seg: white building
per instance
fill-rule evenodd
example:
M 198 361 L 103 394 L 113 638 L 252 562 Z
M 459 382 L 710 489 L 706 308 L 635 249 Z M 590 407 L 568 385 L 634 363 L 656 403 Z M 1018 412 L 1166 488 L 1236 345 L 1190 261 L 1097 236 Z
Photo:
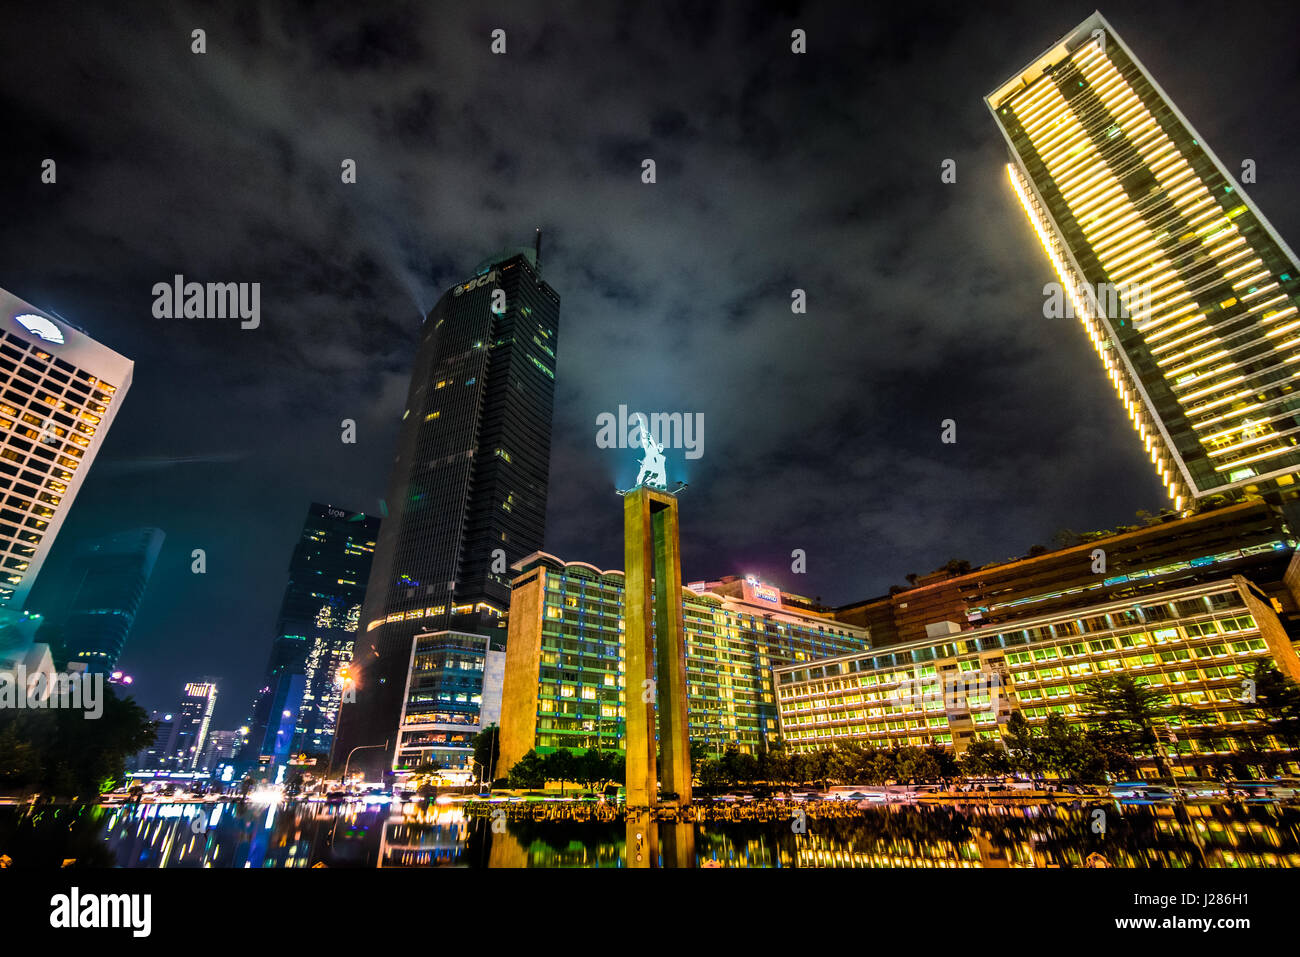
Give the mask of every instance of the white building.
M 117 412 L 132 379 L 133 362 L 99 343 L 67 323 L 0 289 L 0 608 L 21 609 L 35 579 Z

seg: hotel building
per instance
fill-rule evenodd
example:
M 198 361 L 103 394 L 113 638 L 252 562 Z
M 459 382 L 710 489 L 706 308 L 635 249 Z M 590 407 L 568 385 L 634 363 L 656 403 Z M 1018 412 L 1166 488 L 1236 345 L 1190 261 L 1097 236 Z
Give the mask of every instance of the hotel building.
M 556 749 L 625 748 L 625 696 L 625 664 L 623 605 L 624 574 L 538 552 L 516 564 L 502 689 L 500 758 L 494 777 L 501 778 L 530 748 L 545 753 Z M 834 620 L 806 600 L 753 580 L 730 578 L 715 582 L 699 582 L 682 588 L 689 736 L 717 757 L 731 744 L 750 754 L 777 740 L 778 729 L 772 667 L 862 651 L 870 646 L 866 629 Z
M 1294 254 L 1201 137 L 1101 14 L 1094 14 L 985 98 L 1010 151 L 1009 184 L 1024 210 L 1176 510 L 1192 509 L 1209 496 L 1259 492 L 1292 506 L 1299 492 L 1294 475 L 1300 467 L 1300 316 L 1300 269 Z
M 1289 580 L 1291 569 L 1296 540 L 1279 509 L 1262 501 L 1206 509 L 1185 518 L 1173 518 L 1113 533 L 1079 545 L 987 565 L 962 574 L 939 571 L 919 578 L 915 587 L 834 609 L 836 619 L 870 629 L 873 648 L 923 640 L 939 626 L 946 632 L 1030 618 L 1242 574 L 1266 594 L 1291 631 L 1300 632 L 1300 616 Z
M 69 324 L 0 289 L 0 500 L 0 607 L 21 611 L 34 581 L 119 408 L 132 380 L 133 362 L 107 348 Z
M 1252 709 L 1243 699 L 1246 679 L 1259 661 L 1272 661 L 1291 681 L 1300 681 L 1300 661 L 1271 603 L 1244 576 L 1233 577 L 960 632 L 813 662 L 775 667 L 781 734 L 789 751 L 813 751 L 839 744 L 878 747 L 910 745 L 952 747 L 959 756 L 974 740 L 1000 740 L 1011 712 L 1018 709 L 1032 725 L 1042 724 L 1052 712 L 1085 726 L 1089 724 L 1084 695 L 1087 681 L 1125 673 L 1168 696 L 1161 730 L 1174 735 L 1168 751 L 1192 767 L 1202 767 L 1234 751 L 1233 732 L 1259 725 Z M 946 691 L 969 683 L 957 679 L 994 675 L 998 685 L 976 698 Z

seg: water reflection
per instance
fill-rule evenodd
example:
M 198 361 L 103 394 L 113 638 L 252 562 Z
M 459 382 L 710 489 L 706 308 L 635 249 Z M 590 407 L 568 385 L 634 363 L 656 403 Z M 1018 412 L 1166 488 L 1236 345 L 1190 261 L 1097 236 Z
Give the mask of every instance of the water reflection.
M 97 807 L 0 808 L 0 853 L 11 858 L 15 868 L 56 868 L 71 859 L 77 867 L 218 867 L 222 868 L 355 867 L 1081 867 L 1098 852 L 1111 867 L 1300 867 L 1300 808 L 1217 806 L 1106 807 L 1105 833 L 1099 833 L 1091 807 L 879 807 L 845 818 L 808 817 L 806 833 L 795 833 L 787 819 L 655 824 L 645 818 L 627 821 L 506 819 L 466 813 L 459 805 L 378 806 L 188 804 Z

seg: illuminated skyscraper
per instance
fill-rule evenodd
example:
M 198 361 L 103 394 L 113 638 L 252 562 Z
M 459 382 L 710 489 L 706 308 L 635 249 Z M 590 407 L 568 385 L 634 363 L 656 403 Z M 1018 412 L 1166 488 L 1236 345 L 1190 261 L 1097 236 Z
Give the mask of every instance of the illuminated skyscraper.
M 131 383 L 133 363 L 73 327 L 0 289 L 0 500 L 0 607 L 20 610 Z
M 311 504 L 289 564 L 289 580 L 284 594 L 263 688 L 259 692 L 251 719 L 248 749 L 241 759 L 282 766 L 290 756 L 301 753 L 324 758 L 330 753 L 342 692 L 340 671 L 351 659 L 377 536 L 381 525 L 380 518 L 319 503 Z
M 446 290 L 423 323 L 387 495 L 389 514 L 383 521 L 362 613 L 354 663 L 356 701 L 342 707 L 333 763 L 340 771 L 352 749 L 364 746 L 350 766 L 372 772 L 390 766 L 404 704 L 415 634 L 452 632 L 505 639 L 502 619 L 510 600 L 510 564 L 541 548 L 545 524 L 560 296 L 540 278 L 536 248 L 501 253 L 484 262 L 472 277 Z M 428 689 L 421 682 L 422 694 L 447 703 L 476 704 L 476 693 L 463 687 Z
M 192 682 L 185 685 L 184 695 L 175 714 L 163 760 L 164 764 L 176 770 L 189 771 L 194 769 L 203 753 L 217 696 L 217 685 L 211 678 L 200 682 Z
M 1187 120 L 1100 14 L 1094 14 L 985 98 L 1012 152 L 1007 171 L 1012 187 L 1047 252 L 1075 315 L 1079 318 L 1176 509 L 1191 508 L 1210 495 L 1258 493 L 1290 503 L 1300 492 L 1295 473 L 1300 469 L 1300 317 L 1297 313 L 1300 275 L 1296 257 Z

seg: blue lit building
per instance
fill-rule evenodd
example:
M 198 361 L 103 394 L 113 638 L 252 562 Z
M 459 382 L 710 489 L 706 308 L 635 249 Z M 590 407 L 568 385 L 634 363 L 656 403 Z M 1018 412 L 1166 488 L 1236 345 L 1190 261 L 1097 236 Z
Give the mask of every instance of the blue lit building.
M 351 658 L 380 518 L 317 503 L 312 503 L 290 562 L 289 576 L 268 663 L 267 678 L 256 699 L 241 760 L 267 767 L 283 766 L 293 757 L 321 758 L 329 755 L 343 693 L 344 669 Z

